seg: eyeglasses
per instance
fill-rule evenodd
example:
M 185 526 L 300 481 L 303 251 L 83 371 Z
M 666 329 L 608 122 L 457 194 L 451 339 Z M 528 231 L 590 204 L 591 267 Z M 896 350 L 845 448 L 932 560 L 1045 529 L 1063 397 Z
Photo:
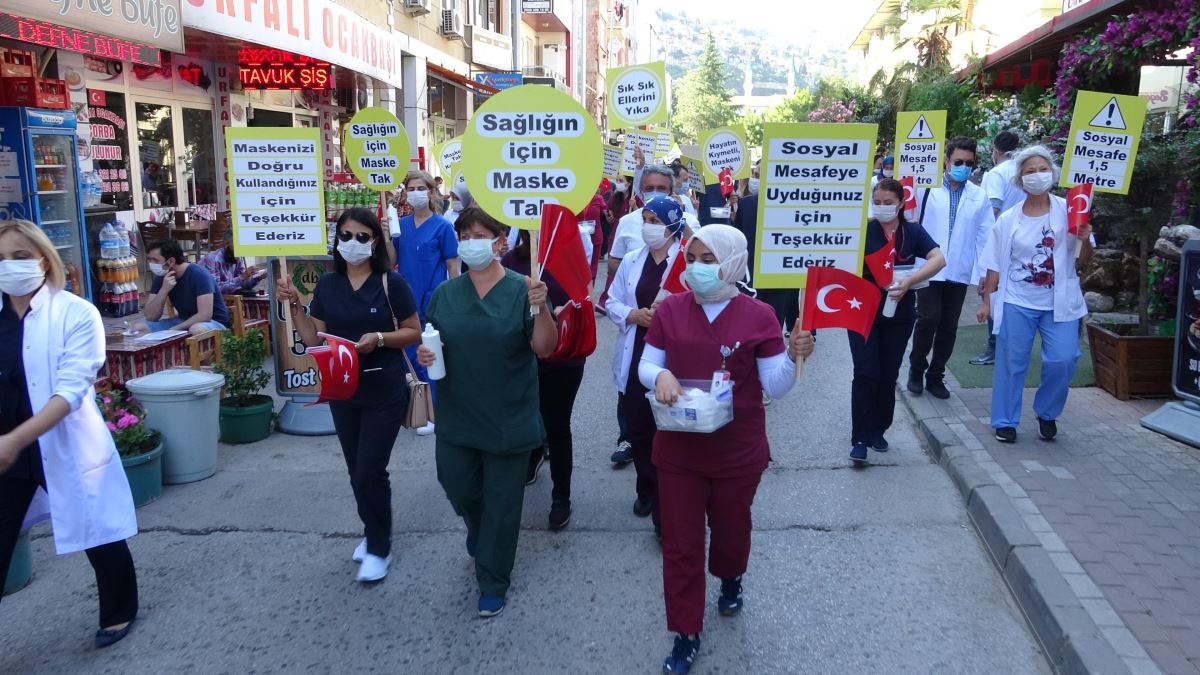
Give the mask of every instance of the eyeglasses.
M 362 244 L 370 243 L 374 237 L 369 233 L 363 232 L 353 233 L 347 230 L 343 230 L 338 233 L 338 239 L 343 242 L 348 242 L 353 239 Z
M 975 165 L 975 160 L 964 160 L 960 159 L 955 161 L 951 164 L 954 166 L 962 166 L 964 165 L 972 169 Z

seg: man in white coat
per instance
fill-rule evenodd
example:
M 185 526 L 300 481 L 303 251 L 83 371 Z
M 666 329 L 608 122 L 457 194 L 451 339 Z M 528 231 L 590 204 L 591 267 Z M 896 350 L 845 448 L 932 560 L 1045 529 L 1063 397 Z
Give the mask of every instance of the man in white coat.
M 944 383 L 945 367 L 954 349 L 959 319 L 969 285 L 977 281 L 976 266 L 994 221 L 993 211 L 983 189 L 969 181 L 976 159 L 976 141 L 957 137 L 947 143 L 943 187 L 923 190 L 918 196 L 918 221 L 939 246 L 946 259 L 946 267 L 932 278 L 927 288 L 917 290 L 918 317 L 913 336 L 907 389 L 915 395 L 927 390 L 935 398 L 950 398 Z
M 1023 202 L 1025 198 L 1025 192 L 1017 187 L 1015 179 L 1016 167 L 1012 158 L 1020 142 L 1019 136 L 1013 131 L 1001 131 L 993 141 L 993 155 L 994 167 L 986 172 L 982 180 L 982 185 L 997 219 L 1004 212 Z M 992 365 L 995 361 L 996 338 L 991 329 L 992 325 L 989 319 L 988 341 L 984 351 L 969 361 L 973 365 Z M 980 291 L 981 296 L 983 283 L 979 283 Z

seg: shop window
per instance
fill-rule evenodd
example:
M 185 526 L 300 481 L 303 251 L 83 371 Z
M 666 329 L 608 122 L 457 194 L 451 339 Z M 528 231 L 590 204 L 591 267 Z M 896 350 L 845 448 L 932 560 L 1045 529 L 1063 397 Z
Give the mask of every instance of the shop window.
M 449 119 L 456 119 L 456 88 L 443 80 L 430 76 L 428 89 L 429 107 L 429 115 L 435 117 L 441 117 Z
M 186 174 L 188 201 L 189 206 L 216 203 L 216 166 L 214 152 L 214 128 L 212 111 L 207 109 L 182 108 L 184 150 L 183 158 Z
M 88 112 L 91 137 L 90 153 L 93 160 L 93 167 L 101 181 L 102 195 L 101 201 L 122 210 L 133 210 L 132 178 L 130 174 L 128 138 L 129 132 L 126 115 L 126 100 L 124 94 L 101 90 L 88 90 L 89 103 Z
M 172 128 L 172 106 L 149 103 L 135 103 L 135 111 L 137 122 L 137 138 L 140 162 L 142 198 L 142 208 L 177 207 L 177 184 L 175 172 L 175 157 Z

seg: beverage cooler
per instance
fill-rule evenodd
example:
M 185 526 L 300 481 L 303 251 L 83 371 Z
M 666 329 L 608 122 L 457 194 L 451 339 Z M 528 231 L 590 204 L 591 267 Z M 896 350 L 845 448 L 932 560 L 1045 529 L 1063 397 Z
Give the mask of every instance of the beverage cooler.
M 83 229 L 83 212 L 80 192 L 80 174 L 77 161 L 76 120 L 73 112 L 19 107 L 0 107 L 0 219 L 27 219 L 39 225 L 56 248 L 66 268 L 68 290 L 86 298 L 93 299 L 87 267 L 87 244 Z

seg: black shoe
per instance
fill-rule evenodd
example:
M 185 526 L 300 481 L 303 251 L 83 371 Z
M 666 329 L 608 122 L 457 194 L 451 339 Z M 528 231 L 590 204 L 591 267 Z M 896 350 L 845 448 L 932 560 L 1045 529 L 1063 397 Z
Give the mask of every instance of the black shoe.
M 721 587 L 721 592 L 718 601 L 718 609 L 721 616 L 730 617 L 738 615 L 742 609 L 744 604 L 742 593 L 742 576 L 722 580 Z
M 1017 439 L 1016 429 L 1013 427 L 1003 427 L 995 429 L 995 440 L 1005 443 L 1015 443 Z
M 653 508 L 652 502 L 648 500 L 636 499 L 633 507 L 633 511 L 636 516 L 644 518 L 652 514 Z
M 526 486 L 533 485 L 536 481 L 541 468 L 545 461 L 545 453 L 540 449 L 533 451 L 535 459 L 529 463 L 527 474 Z
M 950 393 L 941 379 L 926 379 L 925 388 L 928 393 L 936 398 L 943 400 L 949 399 Z
M 1042 440 L 1049 441 L 1053 441 L 1057 434 L 1057 428 L 1055 420 L 1045 420 L 1039 417 L 1038 416 L 1039 431 L 1039 435 Z
M 920 395 L 924 392 L 923 374 L 917 371 L 910 370 L 910 372 L 907 384 L 907 390 L 915 395 Z
M 632 448 L 628 441 L 619 441 L 617 450 L 612 453 L 610 460 L 615 466 L 613 468 L 621 468 L 633 461 Z
M 985 349 L 985 351 L 973 358 L 968 362 L 972 365 L 993 365 L 995 362 L 995 351 L 992 349 Z
M 560 530 L 566 527 L 569 523 L 572 512 L 570 500 L 566 499 L 553 499 L 548 521 L 549 530 Z
M 122 640 L 128 635 L 132 628 L 133 623 L 132 621 L 122 629 L 102 629 L 97 631 L 95 635 L 95 648 L 99 649 L 108 647 Z
M 684 634 L 678 634 L 675 639 L 672 652 L 664 662 L 662 670 L 663 675 L 684 675 L 688 674 L 697 655 L 700 644 L 699 634 L 695 639 L 688 639 Z
M 886 452 L 889 448 L 889 444 L 885 437 L 881 434 L 876 436 L 867 444 L 872 448 L 879 452 Z
M 866 464 L 868 453 L 868 449 L 865 443 L 857 442 L 852 445 L 852 449 L 850 453 L 850 458 L 855 466 L 862 466 Z

